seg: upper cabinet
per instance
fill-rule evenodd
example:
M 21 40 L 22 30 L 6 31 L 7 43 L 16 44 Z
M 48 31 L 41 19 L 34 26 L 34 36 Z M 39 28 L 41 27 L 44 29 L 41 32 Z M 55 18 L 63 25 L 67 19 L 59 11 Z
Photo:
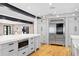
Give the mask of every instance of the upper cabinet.
M 79 29 L 78 31 L 79 27 L 79 22 L 78 24 L 79 20 L 78 19 L 79 17 L 71 17 L 66 19 L 68 19 L 68 22 L 69 34 L 76 35 L 74 34 L 79 34 Z

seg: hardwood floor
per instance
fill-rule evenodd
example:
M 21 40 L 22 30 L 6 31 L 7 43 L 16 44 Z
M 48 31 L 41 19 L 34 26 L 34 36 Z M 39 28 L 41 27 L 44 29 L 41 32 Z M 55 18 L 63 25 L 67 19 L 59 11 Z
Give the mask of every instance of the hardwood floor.
M 32 56 L 70 56 L 71 54 L 70 49 L 63 46 L 50 45 L 42 45 L 39 50 L 38 50 L 35 52 L 30 55 Z

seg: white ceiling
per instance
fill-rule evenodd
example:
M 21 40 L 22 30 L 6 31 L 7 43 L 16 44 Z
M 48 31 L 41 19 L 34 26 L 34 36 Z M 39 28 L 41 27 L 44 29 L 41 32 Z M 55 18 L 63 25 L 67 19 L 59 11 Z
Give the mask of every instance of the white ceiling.
M 56 7 L 53 9 L 51 9 L 49 3 L 9 3 L 21 9 L 33 14 L 37 16 L 41 16 L 46 15 L 50 13 L 54 13 L 58 14 L 67 13 L 75 11 L 75 9 L 79 9 L 79 3 L 52 3 L 52 7 Z

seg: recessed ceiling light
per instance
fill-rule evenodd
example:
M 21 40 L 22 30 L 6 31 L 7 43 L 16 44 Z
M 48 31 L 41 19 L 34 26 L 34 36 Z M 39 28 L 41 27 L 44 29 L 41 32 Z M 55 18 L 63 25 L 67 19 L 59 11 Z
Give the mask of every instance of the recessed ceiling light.
M 75 9 L 75 11 L 78 11 L 78 9 Z
M 46 17 L 47 16 L 43 16 L 44 20 Z
M 52 13 L 54 14 L 58 13 L 56 12 L 56 11 Z
M 75 16 L 75 14 L 71 14 L 74 16 Z
M 29 6 L 26 8 L 31 9 L 31 7 Z
M 59 15 L 55 16 L 58 17 L 59 17 Z
M 40 15 L 40 13 L 37 14 Z
M 50 7 L 52 4 L 53 3 L 49 3 Z

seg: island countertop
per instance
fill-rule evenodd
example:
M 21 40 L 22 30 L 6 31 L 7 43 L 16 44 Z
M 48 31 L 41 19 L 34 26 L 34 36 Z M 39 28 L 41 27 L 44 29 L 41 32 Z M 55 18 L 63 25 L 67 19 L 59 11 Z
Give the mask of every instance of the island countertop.
M 13 35 L 4 35 L 0 36 L 0 44 L 8 43 L 9 42 L 14 41 L 18 41 L 24 39 L 35 37 L 40 36 L 40 34 L 17 34 Z

